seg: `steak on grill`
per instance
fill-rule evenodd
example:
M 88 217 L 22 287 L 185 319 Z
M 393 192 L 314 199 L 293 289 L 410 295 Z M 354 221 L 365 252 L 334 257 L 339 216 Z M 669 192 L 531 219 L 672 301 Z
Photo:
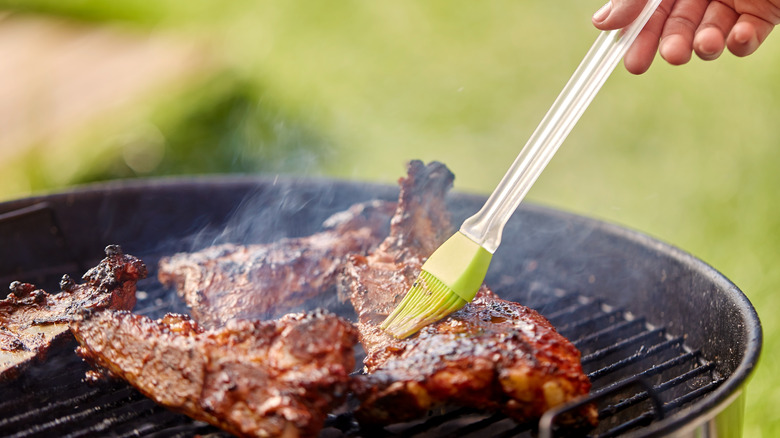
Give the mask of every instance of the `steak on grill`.
M 580 364 L 580 352 L 537 312 L 519 304 L 502 300 L 483 285 L 475 300 L 451 316 L 424 328 L 412 337 L 399 340 L 384 332 L 379 326 L 401 300 L 419 274 L 423 261 L 453 232 L 444 198 L 455 176 L 441 163 L 409 162 L 408 176 L 401 179 L 401 190 L 397 210 L 392 220 L 390 234 L 372 254 L 350 256 L 343 278 L 340 293 L 351 301 L 358 315 L 359 337 L 367 355 L 364 361 L 366 374 L 358 377 L 355 391 L 362 404 L 355 414 L 361 422 L 383 424 L 409 420 L 422 416 L 435 406 L 451 404 L 500 411 L 522 423 L 538 419 L 546 410 L 588 393 L 591 385 Z M 589 405 L 582 412 L 585 423 L 595 423 L 596 410 Z
M 307 299 L 318 295 L 335 286 L 338 273 L 348 254 L 362 254 L 375 247 L 388 234 L 390 218 L 395 207 L 393 202 L 374 201 L 354 205 L 346 211 L 334 215 L 324 222 L 324 231 L 300 238 L 287 238 L 268 244 L 241 245 L 225 244 L 209 247 L 197 252 L 176 254 L 160 260 L 158 278 L 164 285 L 176 287 L 177 292 L 189 306 L 194 319 L 206 327 L 218 327 L 233 318 L 266 318 L 291 309 Z
M 61 291 L 55 294 L 50 294 L 29 283 L 12 282 L 11 292 L 6 299 L 0 300 L 0 380 L 13 377 L 25 366 L 35 359 L 43 359 L 53 343 L 67 336 L 69 322 L 80 309 L 132 309 L 135 304 L 136 281 L 147 276 L 146 267 L 142 261 L 130 255 L 123 254 L 118 246 L 113 245 L 106 248 L 106 257 L 96 266 L 86 272 L 83 276 L 84 283 L 78 285 L 66 274 L 60 283 Z
M 341 403 L 348 392 L 349 376 L 355 364 L 353 347 L 357 340 L 355 330 L 350 323 L 332 314 L 321 312 L 287 315 L 276 321 L 253 321 L 233 319 L 221 328 L 206 330 L 186 316 L 169 314 L 159 320 L 124 312 L 85 312 L 72 323 L 71 328 L 80 345 L 78 352 L 92 363 L 129 382 L 141 392 L 163 406 L 217 426 L 238 436 L 255 437 L 316 437 L 330 411 Z

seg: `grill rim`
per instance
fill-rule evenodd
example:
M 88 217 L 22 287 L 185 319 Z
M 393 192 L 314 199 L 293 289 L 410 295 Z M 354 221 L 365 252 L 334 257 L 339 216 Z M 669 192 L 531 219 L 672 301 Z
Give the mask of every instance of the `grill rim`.
M 661 253 L 688 268 L 702 273 L 706 279 L 719 286 L 732 300 L 739 315 L 745 323 L 745 346 L 740 363 L 717 389 L 688 406 L 661 420 L 626 435 L 633 437 L 655 437 L 695 427 L 702 424 L 725 409 L 745 393 L 747 381 L 754 371 L 762 350 L 763 334 L 757 312 L 745 294 L 732 282 L 713 267 L 683 250 L 642 232 L 600 219 L 592 218 L 531 202 L 524 202 L 519 209 L 553 217 L 596 229 L 611 236 Z M 227 191 L 232 187 L 242 190 L 260 185 L 275 184 L 277 180 L 308 186 L 316 185 L 339 186 L 369 192 L 376 198 L 394 200 L 397 195 L 397 186 L 376 183 L 341 180 L 322 177 L 234 175 L 216 175 L 155 177 L 92 183 L 0 203 L 0 215 L 43 202 L 51 202 L 69 205 L 76 199 L 93 198 L 98 200 L 111 197 L 117 192 L 163 188 L 185 192 L 219 188 Z M 458 203 L 473 203 L 479 205 L 485 201 L 485 196 L 459 192 L 455 190 L 448 197 Z M 127 253 L 134 252 L 126 248 Z

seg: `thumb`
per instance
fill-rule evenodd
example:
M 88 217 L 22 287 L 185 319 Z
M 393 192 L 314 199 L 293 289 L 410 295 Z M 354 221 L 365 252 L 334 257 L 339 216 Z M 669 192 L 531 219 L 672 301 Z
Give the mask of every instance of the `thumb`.
M 592 16 L 592 23 L 599 29 L 604 30 L 609 30 L 622 28 L 627 26 L 635 20 L 639 15 L 647 2 L 647 0 L 610 0 Z

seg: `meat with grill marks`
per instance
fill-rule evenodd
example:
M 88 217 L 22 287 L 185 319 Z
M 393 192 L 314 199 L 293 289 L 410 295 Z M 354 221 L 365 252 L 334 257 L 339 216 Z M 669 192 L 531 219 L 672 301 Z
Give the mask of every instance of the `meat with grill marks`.
M 323 223 L 324 230 L 313 235 L 297 238 L 287 238 L 268 244 L 239 245 L 225 244 L 209 247 L 197 252 L 175 254 L 160 261 L 158 278 L 164 285 L 174 286 L 191 310 L 194 319 L 206 327 L 218 327 L 233 318 L 267 318 L 292 309 L 314 296 L 322 296 L 325 291 L 334 288 L 338 274 L 348 254 L 363 254 L 375 247 L 389 233 L 389 222 L 395 207 L 394 202 L 372 201 L 355 205 L 346 211 L 334 215 Z
M 276 321 L 253 321 L 233 319 L 221 328 L 206 330 L 186 316 L 169 314 L 157 321 L 127 312 L 85 312 L 70 325 L 80 345 L 78 352 L 90 362 L 127 381 L 159 404 L 243 437 L 317 437 L 328 413 L 342 402 L 348 391 L 350 376 L 355 364 L 353 346 L 357 342 L 355 329 L 350 323 L 332 314 L 317 311 L 305 314 L 289 314 Z
M 124 254 L 118 246 L 113 245 L 106 248 L 106 257 L 96 266 L 83 275 L 84 283 L 78 284 L 66 274 L 60 283 L 61 291 L 55 294 L 50 294 L 29 283 L 15 282 L 11 284 L 11 291 L 7 298 L 0 300 L 0 380 L 13 377 L 25 366 L 35 359 L 43 359 L 53 343 L 68 336 L 68 324 L 75 314 L 83 309 L 118 309 L 131 310 L 135 304 L 136 281 L 147 276 L 146 267 L 142 261 L 130 255 Z
M 424 261 L 453 231 L 444 198 L 454 179 L 452 173 L 441 163 L 409 162 L 408 177 L 401 179 L 401 193 L 389 236 L 368 256 L 357 255 L 350 257 L 342 279 L 341 295 L 352 302 L 358 315 L 359 339 L 367 353 L 364 362 L 366 374 L 356 378 L 355 391 L 362 404 L 355 414 L 364 423 L 386 424 L 414 419 L 441 405 L 457 405 L 499 411 L 522 423 L 538 419 L 546 410 L 589 393 L 590 383 L 580 365 L 580 352 L 543 317 L 535 311 L 519 304 L 502 300 L 483 285 L 475 299 L 461 310 L 405 339 L 396 339 L 384 332 L 379 326 L 390 312 L 396 307 L 417 277 Z M 596 419 L 595 408 L 586 406 L 577 420 L 592 424 Z

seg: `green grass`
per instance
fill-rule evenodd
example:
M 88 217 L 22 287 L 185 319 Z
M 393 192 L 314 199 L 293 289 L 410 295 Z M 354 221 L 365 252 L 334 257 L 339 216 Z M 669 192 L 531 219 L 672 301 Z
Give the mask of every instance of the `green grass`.
M 385 182 L 395 181 L 408 159 L 441 160 L 454 170 L 457 190 L 484 193 L 491 191 L 597 35 L 588 17 L 602 2 L 465 2 L 412 0 L 387 2 L 234 2 L 230 9 L 190 11 L 180 3 L 169 0 L 161 11 L 118 6 L 105 10 L 103 2 L 78 2 L 81 9 L 62 6 L 61 2 L 31 2 L 37 9 L 98 21 L 117 21 L 144 29 L 159 25 L 209 42 L 220 51 L 223 70 L 250 82 L 243 118 L 279 127 L 272 136 L 244 124 L 241 141 L 230 143 L 229 107 L 219 116 L 204 114 L 188 93 L 167 95 L 149 104 L 156 110 L 116 114 L 112 122 L 94 126 L 71 143 L 76 150 L 87 150 L 98 142 L 106 155 L 95 154 L 87 168 L 60 178 L 51 178 L 45 144 L 1 170 L 3 197 L 22 196 L 30 189 L 53 189 L 84 180 L 112 177 L 106 162 L 120 163 L 118 147 L 105 139 L 152 124 L 171 145 L 188 145 L 193 128 L 204 129 L 203 137 L 229 157 L 249 156 L 244 167 L 233 168 L 229 159 L 213 170 L 198 165 L 160 167 L 150 171 L 164 174 L 209 171 L 279 171 Z M 780 37 L 773 34 L 756 55 L 740 60 L 726 53 L 721 60 L 672 68 L 658 60 L 647 74 L 637 78 L 620 69 L 612 76 L 529 195 L 533 201 L 596 217 L 637 229 L 691 252 L 728 276 L 750 297 L 762 318 L 765 336 L 763 359 L 748 389 L 745 437 L 780 436 L 780 327 L 771 315 L 779 307 L 780 271 L 780 172 L 780 103 Z M 303 151 L 312 144 L 321 152 L 314 160 L 285 161 L 284 150 Z M 236 89 L 221 90 L 211 82 L 213 100 L 229 103 Z M 264 168 L 259 157 L 270 156 L 282 163 Z M 187 162 L 187 147 L 181 147 L 179 158 Z M 257 152 L 259 142 L 268 148 L 264 155 Z M 68 166 L 85 167 L 72 157 Z

